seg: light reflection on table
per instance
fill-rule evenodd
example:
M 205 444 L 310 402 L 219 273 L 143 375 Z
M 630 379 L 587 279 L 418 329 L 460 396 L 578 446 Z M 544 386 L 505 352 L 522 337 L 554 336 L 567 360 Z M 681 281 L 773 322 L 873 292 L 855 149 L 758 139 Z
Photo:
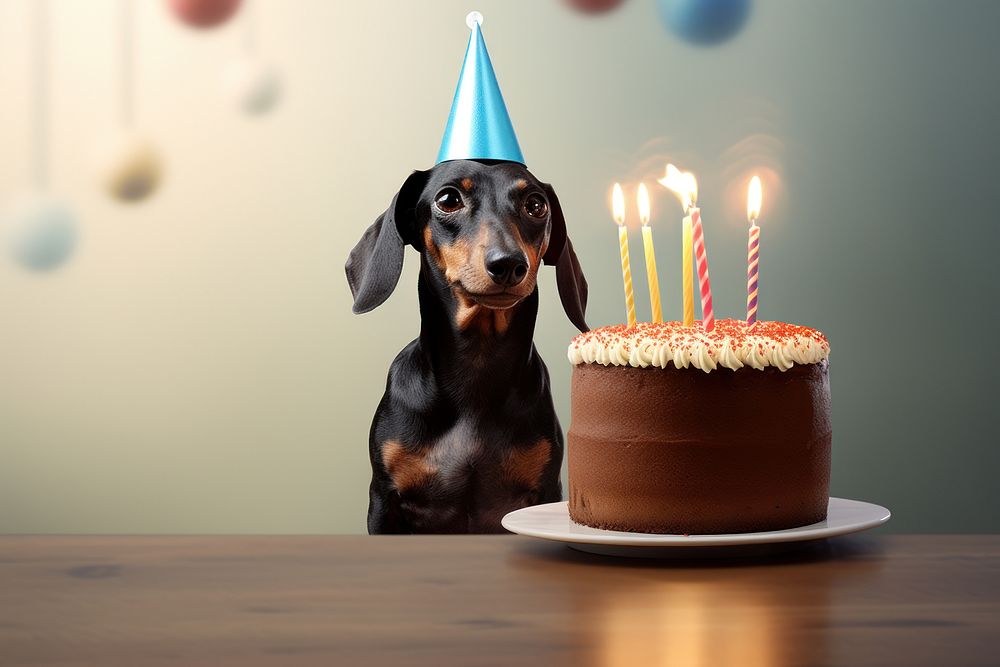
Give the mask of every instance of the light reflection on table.
M 566 549 L 539 547 L 537 551 L 549 559 L 565 561 L 565 568 L 546 568 L 544 587 L 548 596 L 557 590 L 567 598 L 571 626 L 578 630 L 574 638 L 597 665 L 682 665 L 692 667 L 732 665 L 747 667 L 828 663 L 830 657 L 827 643 L 816 630 L 829 625 L 831 601 L 837 586 L 861 582 L 877 573 L 881 563 L 876 559 L 853 561 L 847 567 L 823 569 L 820 578 L 812 564 L 835 558 L 836 546 L 824 542 L 798 545 L 789 553 L 733 559 L 718 558 L 719 550 L 712 551 L 713 559 L 657 560 L 610 558 L 579 553 Z M 534 564 L 526 557 L 507 561 L 523 567 L 530 578 Z

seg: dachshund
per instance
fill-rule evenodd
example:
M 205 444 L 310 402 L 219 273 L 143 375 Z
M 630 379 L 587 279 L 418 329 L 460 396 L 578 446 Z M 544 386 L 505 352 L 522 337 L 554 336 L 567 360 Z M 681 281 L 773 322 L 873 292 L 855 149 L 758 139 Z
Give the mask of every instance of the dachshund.
M 417 289 L 421 319 L 419 336 L 400 352 L 390 366 L 385 392 L 372 421 L 369 446 L 372 471 L 367 522 L 370 534 L 453 533 L 501 533 L 501 517 L 520 507 L 562 500 L 560 475 L 564 440 L 551 398 L 548 372 L 532 341 L 538 306 L 537 272 L 542 264 L 554 265 L 561 303 L 572 324 L 586 332 L 587 283 L 567 233 L 561 206 L 551 186 L 536 179 L 523 165 L 507 161 L 454 160 L 409 175 L 383 214 L 368 228 L 350 254 L 345 267 L 357 314 L 370 311 L 386 301 L 398 282 L 407 245 L 419 251 L 421 261 Z

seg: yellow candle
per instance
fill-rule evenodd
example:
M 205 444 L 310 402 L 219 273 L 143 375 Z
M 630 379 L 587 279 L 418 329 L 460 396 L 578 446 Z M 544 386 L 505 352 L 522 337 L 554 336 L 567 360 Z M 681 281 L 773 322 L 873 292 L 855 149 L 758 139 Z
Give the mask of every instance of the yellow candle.
M 690 215 L 683 218 L 682 229 L 682 272 L 683 308 L 683 322 L 685 326 L 692 326 L 694 322 L 694 298 L 692 244 L 692 221 Z
M 649 283 L 651 311 L 651 322 L 656 323 L 662 323 L 662 309 L 661 305 L 657 271 L 655 261 L 654 250 L 650 227 L 645 224 L 642 228 L 648 283 Z
M 636 322 L 634 300 L 627 235 L 627 229 L 623 225 L 619 227 L 619 238 L 621 259 L 625 294 L 628 326 L 633 326 Z
M 654 248 L 651 232 L 649 225 L 650 217 L 650 204 L 648 192 L 644 183 L 640 183 L 638 190 L 638 204 L 642 233 L 651 307 L 651 323 L 662 323 L 662 312 Z
M 614 219 L 619 227 L 619 239 L 621 262 L 623 277 L 628 326 L 634 326 L 636 321 L 633 290 L 630 263 L 627 233 L 625 225 L 624 204 L 624 196 L 620 184 L 615 183 L 613 190 L 612 206 Z
M 694 322 L 694 306 L 693 261 L 692 253 L 693 243 L 693 222 L 690 214 L 697 196 L 697 184 L 693 175 L 689 172 L 682 172 L 672 164 L 667 164 L 665 177 L 657 181 L 678 195 L 686 215 L 683 219 L 682 226 L 682 280 L 683 322 L 685 326 L 692 326 Z

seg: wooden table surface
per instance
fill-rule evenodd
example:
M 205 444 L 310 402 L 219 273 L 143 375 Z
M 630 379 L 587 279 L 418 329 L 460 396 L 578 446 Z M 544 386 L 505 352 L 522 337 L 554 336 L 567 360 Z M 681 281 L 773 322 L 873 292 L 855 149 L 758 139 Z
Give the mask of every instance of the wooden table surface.
M 614 559 L 575 552 L 562 545 L 513 536 L 80 537 L 0 536 L 0 665 L 329 665 L 333 664 L 586 665 L 964 665 L 1000 665 L 1000 536 L 868 536 L 813 543 L 779 555 L 693 561 L 651 561 Z

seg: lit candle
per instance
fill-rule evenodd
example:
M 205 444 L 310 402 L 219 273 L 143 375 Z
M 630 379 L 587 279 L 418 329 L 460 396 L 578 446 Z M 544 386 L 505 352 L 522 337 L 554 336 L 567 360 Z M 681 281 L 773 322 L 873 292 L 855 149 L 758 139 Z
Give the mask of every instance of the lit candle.
M 692 229 L 690 216 L 685 216 L 682 222 L 682 279 L 683 301 L 683 322 L 685 326 L 693 326 L 694 320 L 694 303 L 692 243 Z
M 760 178 L 755 175 L 751 180 L 748 191 L 747 217 L 750 223 L 748 246 L 747 299 L 747 308 L 746 325 L 751 328 L 757 323 L 758 296 L 759 250 L 760 229 L 757 224 L 762 202 L 762 188 Z
M 619 239 L 621 262 L 623 277 L 628 326 L 633 326 L 636 322 L 633 288 L 631 274 L 627 232 L 625 225 L 624 196 L 620 184 L 614 183 L 612 201 L 613 217 L 619 228 Z
M 651 323 L 662 323 L 662 314 L 660 294 L 653 242 L 649 225 L 650 217 L 650 203 L 648 191 L 644 183 L 639 184 L 637 199 L 640 220 L 642 224 L 642 233 L 651 307 Z
M 681 172 L 672 164 L 667 164 L 665 177 L 657 180 L 660 184 L 674 192 L 680 199 L 686 214 L 682 222 L 682 284 L 683 322 L 685 326 L 692 326 L 694 322 L 694 303 L 692 242 L 692 219 L 690 213 L 697 186 L 693 176 L 687 175 Z
M 715 324 L 707 256 L 705 245 L 703 228 L 699 209 L 693 203 L 697 200 L 692 196 L 692 207 L 690 213 L 692 221 L 693 240 L 695 259 L 697 269 L 702 308 L 702 324 L 704 331 L 711 332 L 714 328 Z M 688 172 L 685 176 L 690 176 L 690 180 L 694 183 L 694 177 Z

